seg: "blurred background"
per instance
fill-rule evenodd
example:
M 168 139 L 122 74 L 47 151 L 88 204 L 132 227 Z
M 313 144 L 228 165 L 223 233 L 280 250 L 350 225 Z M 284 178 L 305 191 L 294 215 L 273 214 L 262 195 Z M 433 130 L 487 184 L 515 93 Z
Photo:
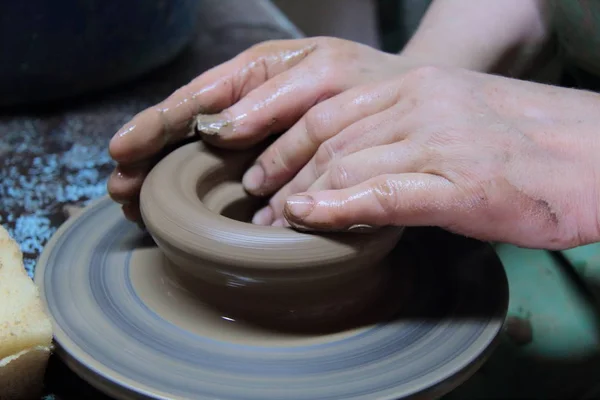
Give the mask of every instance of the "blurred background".
M 398 52 L 416 29 L 431 0 L 301 0 L 273 0 L 274 4 L 307 36 L 334 36 L 358 42 L 391 52 Z
M 27 2 L 1 2 L 0 8 L 0 106 L 46 102 L 98 90 L 131 80 L 171 61 L 198 35 L 198 15 L 203 8 L 226 7 L 213 1 L 199 0 L 132 0 L 125 2 L 114 0 L 63 0 L 56 2 L 41 0 L 31 0 Z M 333 36 L 355 41 L 392 52 L 398 52 L 417 26 L 430 1 L 424 0 L 274 0 L 274 4 L 299 30 L 296 35 L 313 36 Z M 248 0 L 246 7 L 264 11 L 266 0 Z M 243 15 L 238 20 L 238 29 L 243 22 Z M 279 17 L 278 23 L 286 25 L 286 21 Z M 276 14 L 269 10 L 269 18 Z

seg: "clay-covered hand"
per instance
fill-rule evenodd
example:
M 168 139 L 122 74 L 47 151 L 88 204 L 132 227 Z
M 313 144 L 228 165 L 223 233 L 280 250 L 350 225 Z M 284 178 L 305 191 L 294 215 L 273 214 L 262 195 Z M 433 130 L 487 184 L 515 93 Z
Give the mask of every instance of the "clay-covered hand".
M 273 197 L 268 215 L 277 214 L 280 209 L 294 227 L 312 229 L 346 229 L 353 226 L 414 225 L 439 226 L 458 233 L 484 240 L 507 242 L 526 247 L 556 249 L 563 249 L 600 240 L 600 95 L 467 71 L 426 67 L 413 70 L 396 79 L 352 89 L 313 108 L 303 120 L 302 135 L 282 137 L 267 154 L 280 154 L 286 162 L 269 165 L 267 176 L 287 176 L 291 173 L 289 159 L 293 154 L 294 143 L 306 137 L 317 150 L 309 163 Z
M 118 165 L 109 180 L 108 190 L 113 199 L 125 205 L 123 209 L 128 219 L 139 219 L 138 195 L 145 176 L 166 145 L 179 141 L 190 133 L 197 114 L 202 114 L 197 120 L 206 140 L 222 147 L 244 148 L 263 140 L 270 134 L 284 132 L 300 119 L 312 106 L 355 86 L 388 78 L 409 67 L 409 61 L 400 56 L 384 53 L 356 43 L 332 38 L 313 38 L 307 39 L 266 42 L 253 47 L 231 60 L 204 73 L 157 105 L 141 112 L 117 132 L 110 144 L 110 154 Z M 259 162 L 286 166 L 286 172 L 275 177 L 264 176 L 271 188 L 293 177 L 293 173 L 309 160 L 316 148 L 305 142 L 311 139 L 291 133 L 283 142 L 294 147 L 294 153 L 266 153 Z M 246 179 L 249 189 L 256 189 L 256 183 L 260 178 L 255 169 L 253 175 Z M 357 103 L 353 109 L 345 111 L 354 119 Z M 291 128 L 296 132 L 303 130 L 301 123 Z

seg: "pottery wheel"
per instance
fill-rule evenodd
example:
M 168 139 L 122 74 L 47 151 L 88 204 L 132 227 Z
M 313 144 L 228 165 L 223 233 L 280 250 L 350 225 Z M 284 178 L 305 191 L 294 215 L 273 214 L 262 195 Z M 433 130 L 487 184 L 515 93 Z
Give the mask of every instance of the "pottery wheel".
M 299 399 L 397 399 L 423 395 L 436 397 L 449 391 L 470 376 L 488 356 L 502 327 L 508 303 L 508 287 L 503 268 L 490 245 L 456 236 L 434 229 L 409 229 L 395 252 L 400 254 L 395 268 L 415 267 L 414 289 L 395 317 L 372 325 L 330 334 L 305 334 L 277 333 L 220 315 L 203 304 L 169 277 L 167 262 L 153 243 L 135 226 L 123 219 L 119 205 L 104 197 L 64 224 L 49 242 L 38 263 L 35 279 L 54 322 L 57 351 L 69 367 L 98 389 L 115 398 L 264 400 Z

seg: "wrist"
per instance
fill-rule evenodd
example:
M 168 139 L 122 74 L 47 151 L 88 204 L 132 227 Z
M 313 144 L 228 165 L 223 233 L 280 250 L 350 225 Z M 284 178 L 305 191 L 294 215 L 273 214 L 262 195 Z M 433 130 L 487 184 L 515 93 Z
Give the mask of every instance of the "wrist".
M 401 57 L 413 60 L 417 65 L 431 65 L 465 69 L 480 72 L 490 72 L 493 63 L 488 62 L 484 59 L 476 54 L 466 54 L 462 52 L 460 57 L 456 57 L 457 52 L 449 52 L 433 47 L 418 43 L 409 42 L 398 54 Z
M 505 0 L 498 2 L 475 2 L 467 0 L 442 0 L 433 2 L 413 35 L 400 54 L 427 63 L 515 77 L 521 76 L 534 65 L 540 53 L 546 46 L 551 36 L 551 8 L 548 2 L 541 0 Z

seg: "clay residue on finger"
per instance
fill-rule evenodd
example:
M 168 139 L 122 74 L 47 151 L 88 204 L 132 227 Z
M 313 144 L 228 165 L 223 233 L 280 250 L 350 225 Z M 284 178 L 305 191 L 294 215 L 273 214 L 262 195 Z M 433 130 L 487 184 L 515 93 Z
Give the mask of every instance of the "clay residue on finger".
M 529 195 L 513 185 L 511 185 L 515 191 L 518 199 L 518 204 L 520 204 L 521 211 L 521 215 L 530 216 L 534 218 L 538 218 L 546 223 L 548 227 L 556 228 L 560 223 L 558 215 L 553 209 L 549 202 L 543 199 L 532 197 L 534 196 Z
M 531 190 L 526 191 L 505 178 L 501 177 L 489 181 L 482 185 L 480 189 L 476 190 L 471 200 L 458 207 L 464 208 L 468 216 L 472 215 L 474 219 L 463 223 L 459 230 L 461 234 L 483 240 L 506 242 L 519 246 L 530 248 L 536 248 L 555 249 L 569 244 L 562 223 L 562 216 L 560 210 L 539 191 Z M 494 225 L 482 230 L 482 215 L 485 223 Z M 445 229 L 456 231 L 456 226 L 449 226 Z
M 557 214 L 553 210 L 548 202 L 542 199 L 539 199 L 535 201 L 536 205 L 536 208 L 539 210 L 540 214 L 546 215 L 546 219 L 551 221 L 554 225 L 558 225 L 559 224 L 559 220 Z
M 200 114 L 195 117 L 195 131 L 200 134 L 211 136 L 220 136 L 229 134 L 233 131 L 233 127 L 230 121 L 224 119 L 222 115 L 218 114 L 207 115 L 205 114 Z
M 497 208 L 499 205 L 504 214 L 508 209 L 510 213 L 515 213 L 521 217 L 530 217 L 544 223 L 548 227 L 554 228 L 559 225 L 560 221 L 559 215 L 549 202 L 542 198 L 527 193 L 511 182 L 504 178 L 494 180 L 487 183 L 483 192 L 469 208 Z M 495 206 L 489 203 L 493 198 L 500 199 L 502 203 Z M 502 220 L 507 216 L 502 213 Z

